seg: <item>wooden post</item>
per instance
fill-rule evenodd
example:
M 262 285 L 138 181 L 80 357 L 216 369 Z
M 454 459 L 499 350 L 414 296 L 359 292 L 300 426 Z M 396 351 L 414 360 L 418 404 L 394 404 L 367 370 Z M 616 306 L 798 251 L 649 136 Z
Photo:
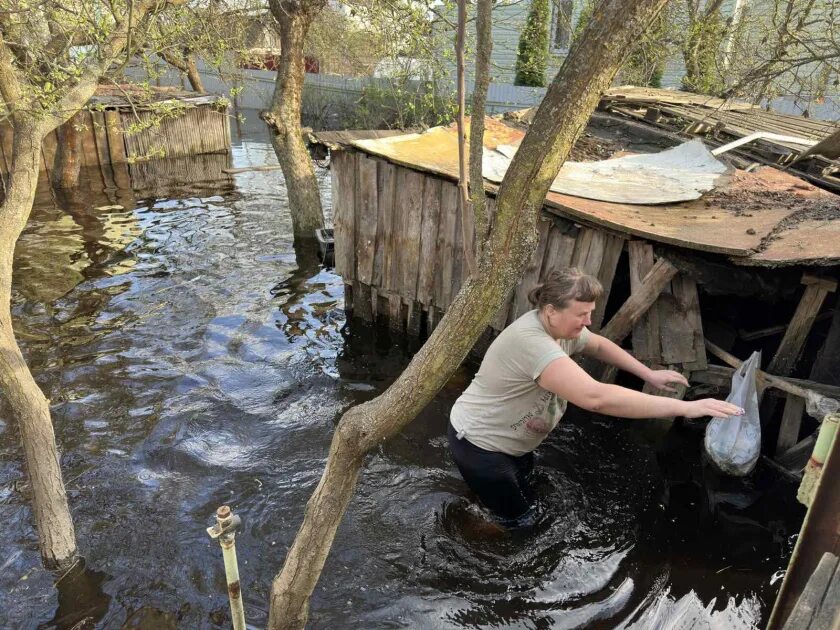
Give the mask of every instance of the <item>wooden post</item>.
M 602 330 L 601 334 L 617 343 L 624 339 L 631 331 L 634 324 L 638 321 L 639 317 L 645 313 L 656 300 L 664 288 L 677 273 L 678 269 L 665 259 L 660 259 L 642 281 L 638 291 L 629 297 L 610 321 Z
M 767 368 L 767 372 L 780 376 L 786 376 L 793 372 L 800 357 L 814 322 L 828 293 L 836 291 L 837 283 L 833 280 L 820 278 L 806 273 L 802 278 L 805 290 L 777 351 Z M 777 444 L 777 455 L 783 452 L 782 446 L 790 447 L 795 442 L 799 431 L 804 404 L 798 404 L 793 398 L 788 397 L 780 426 Z M 762 415 L 767 421 L 773 416 L 776 409 L 776 401 L 764 400 L 761 409 Z
M 781 376 L 787 376 L 793 371 L 804 347 L 805 342 L 822 305 L 828 293 L 836 290 L 837 285 L 836 281 L 805 274 L 802 279 L 805 289 L 796 311 L 777 351 L 767 368 L 768 372 Z

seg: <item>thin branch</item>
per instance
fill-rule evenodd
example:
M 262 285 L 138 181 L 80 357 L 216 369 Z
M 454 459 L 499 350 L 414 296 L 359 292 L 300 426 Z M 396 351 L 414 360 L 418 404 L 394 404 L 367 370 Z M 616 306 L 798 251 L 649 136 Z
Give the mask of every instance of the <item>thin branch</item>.
M 456 42 L 458 109 L 457 127 L 458 131 L 459 177 L 458 187 L 459 195 L 459 209 L 461 214 L 462 236 L 464 256 L 471 276 L 475 276 L 475 258 L 473 244 L 473 235 L 469 227 L 474 224 L 468 198 L 468 176 L 466 146 L 465 117 L 465 62 L 466 0 L 458 0 L 458 25 Z

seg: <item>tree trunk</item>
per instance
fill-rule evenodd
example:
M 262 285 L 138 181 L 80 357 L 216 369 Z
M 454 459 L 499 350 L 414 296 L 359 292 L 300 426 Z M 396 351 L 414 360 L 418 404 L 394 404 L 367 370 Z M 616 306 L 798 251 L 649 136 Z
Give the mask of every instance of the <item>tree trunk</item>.
M 186 75 L 193 90 L 202 94 L 206 93 L 200 74 L 198 71 L 194 55 L 189 50 L 185 50 L 183 56 L 171 51 L 161 51 L 160 56 L 168 63 Z
M 549 187 L 594 110 L 603 91 L 609 87 L 627 51 L 667 0 L 602 0 L 582 37 L 577 41 L 547 93 L 499 189 L 495 224 L 478 264 L 478 273 L 468 279 L 434 332 L 401 375 L 380 397 L 348 410 L 337 425 L 324 473 L 306 507 L 303 523 L 272 586 L 269 623 L 270 629 L 302 628 L 307 620 L 309 599 L 321 573 L 337 529 L 353 493 L 365 454 L 403 429 L 436 395 L 495 315 L 522 272 L 537 242 L 536 223 Z
M 76 126 L 81 124 L 86 115 L 80 112 L 55 131 L 58 135 L 56 158 L 53 166 L 52 183 L 56 188 L 66 189 L 78 186 L 82 156 L 81 142 L 82 138 L 81 132 Z
M 486 207 L 486 197 L 482 167 L 483 159 L 483 146 L 485 107 L 490 80 L 490 60 L 492 52 L 492 0 L 476 0 L 476 56 L 474 68 L 474 84 L 472 98 L 472 113 L 470 129 L 470 188 L 476 232 L 477 255 L 481 254 L 489 226 Z
M 325 5 L 327 0 L 270 0 L 270 6 L 281 42 L 280 59 L 270 111 L 263 116 L 272 129 L 272 143 L 285 179 L 295 236 L 312 239 L 316 229 L 324 226 L 320 195 L 313 165 L 303 140 L 300 121 L 301 115 L 303 85 L 305 76 L 304 41 L 312 21 Z
M 206 92 L 200 74 L 197 68 L 195 57 L 191 54 L 186 54 L 186 64 L 187 68 L 186 73 L 189 81 L 193 90 L 204 95 Z
M 75 533 L 64 488 L 48 402 L 33 379 L 14 337 L 10 308 L 13 258 L 15 244 L 27 221 L 34 199 L 38 175 L 43 132 L 36 124 L 19 118 L 14 125 L 13 158 L 7 197 L 0 209 L 0 387 L 19 425 L 33 497 L 34 514 L 43 562 L 49 568 L 66 567 L 76 559 Z

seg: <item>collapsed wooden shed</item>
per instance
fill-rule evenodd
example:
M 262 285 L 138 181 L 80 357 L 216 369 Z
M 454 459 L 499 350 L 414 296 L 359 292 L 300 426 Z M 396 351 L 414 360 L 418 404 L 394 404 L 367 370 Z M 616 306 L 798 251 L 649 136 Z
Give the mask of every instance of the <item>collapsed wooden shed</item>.
M 813 355 L 815 321 L 823 324 L 833 303 L 840 251 L 840 198 L 795 176 L 765 165 L 747 172 L 733 169 L 724 185 L 696 201 L 652 206 L 612 203 L 549 192 L 539 223 L 539 244 L 521 280 L 487 332 L 483 343 L 528 309 L 527 293 L 550 269 L 572 264 L 599 278 L 607 292 L 593 317 L 593 329 L 625 345 L 644 363 L 679 369 L 694 382 L 727 387 L 735 359 L 726 352 L 738 344 L 774 347 L 767 371 L 776 376 L 791 377 L 806 349 Z M 463 222 L 474 240 L 470 216 L 462 217 L 457 204 L 457 135 L 451 127 L 397 138 L 352 139 L 331 152 L 335 229 L 336 271 L 345 278 L 347 307 L 355 316 L 415 335 L 430 334 L 469 275 L 463 256 Z M 784 408 L 782 428 L 773 427 L 777 456 L 795 471 L 809 452 L 803 425 L 804 399 L 789 392 Z M 759 330 L 740 330 L 717 320 L 714 310 L 735 303 L 744 309 L 741 320 L 754 327 L 768 319 L 766 300 L 775 301 L 786 320 Z M 589 158 L 600 142 L 609 144 L 605 130 L 627 124 L 612 115 L 596 115 L 577 151 Z M 525 132 L 488 118 L 485 145 L 515 144 Z M 840 389 L 834 381 L 806 385 L 840 399 Z M 497 186 L 485 181 L 491 217 Z M 708 350 L 730 364 L 709 365 Z M 652 135 L 664 143 L 677 141 L 672 135 Z
M 765 350 L 765 371 L 759 371 L 764 460 L 787 477 L 799 478 L 812 453 L 820 427 L 803 412 L 814 391 L 840 401 L 840 302 L 836 294 L 840 257 L 840 197 L 827 191 L 837 189 L 836 126 L 829 124 L 824 139 L 814 130 L 809 145 L 788 145 L 771 140 L 742 146 L 727 158 L 732 170 L 725 184 L 695 201 L 649 206 L 596 201 L 549 192 L 538 223 L 539 242 L 524 274 L 476 348 L 479 354 L 503 327 L 528 309 L 527 292 L 553 268 L 572 264 L 599 278 L 607 293 L 593 316 L 593 329 L 625 346 L 644 363 L 681 370 L 694 385 L 728 390 L 733 370 L 753 349 Z M 463 235 L 475 239 L 471 216 L 460 213 L 457 200 L 457 135 L 452 128 L 402 138 L 363 139 L 350 132 L 331 148 L 336 271 L 344 278 L 347 310 L 355 317 L 384 323 L 399 333 L 430 335 L 469 274 L 464 258 Z M 625 148 L 662 148 L 698 133 L 713 147 L 732 139 L 749 140 L 753 132 L 723 115 L 712 125 L 705 123 L 725 105 L 691 102 L 675 110 L 669 94 L 668 108 L 654 99 L 617 107 L 605 97 L 571 159 L 603 158 L 600 141 L 621 138 Z M 799 538 L 769 625 L 773 629 L 795 627 L 799 617 L 816 618 L 813 603 L 831 591 L 837 580 L 822 565 L 836 567 L 838 515 L 836 485 L 826 475 L 838 466 L 840 440 L 835 439 Z M 484 145 L 515 144 L 524 131 L 488 119 Z M 816 616 L 828 618 L 838 615 L 837 603 L 827 600 Z M 485 181 L 491 223 L 497 186 Z M 797 175 L 761 164 L 795 164 Z M 609 370 L 598 375 L 603 381 L 616 378 Z M 809 473 L 821 467 L 810 460 Z

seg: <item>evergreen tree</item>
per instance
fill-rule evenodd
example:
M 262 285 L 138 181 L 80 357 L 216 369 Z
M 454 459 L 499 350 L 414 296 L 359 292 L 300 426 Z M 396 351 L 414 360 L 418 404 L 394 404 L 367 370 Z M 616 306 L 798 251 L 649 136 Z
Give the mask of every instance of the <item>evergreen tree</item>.
M 526 23 L 519 40 L 516 68 L 515 85 L 541 87 L 545 86 L 545 77 L 547 68 L 550 15 L 549 0 L 532 0 Z

